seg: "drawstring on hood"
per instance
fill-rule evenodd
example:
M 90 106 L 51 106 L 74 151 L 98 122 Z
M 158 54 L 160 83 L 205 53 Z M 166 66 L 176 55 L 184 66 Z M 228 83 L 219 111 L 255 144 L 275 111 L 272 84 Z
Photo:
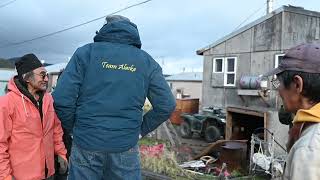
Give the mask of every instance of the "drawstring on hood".
M 24 95 L 22 93 L 21 96 L 22 100 L 25 113 L 28 118 L 29 116 L 29 115 L 26 109 L 25 100 L 24 99 Z
M 24 109 L 25 112 L 27 117 L 29 116 L 26 105 L 25 98 L 28 98 L 35 106 L 38 109 L 42 120 L 43 115 L 42 108 L 42 103 L 44 94 L 43 92 L 39 92 L 39 102 L 35 99 L 24 85 L 20 81 L 19 77 L 17 76 L 16 76 L 11 80 L 9 82 L 8 88 L 11 92 L 12 91 L 20 96 L 21 96 Z

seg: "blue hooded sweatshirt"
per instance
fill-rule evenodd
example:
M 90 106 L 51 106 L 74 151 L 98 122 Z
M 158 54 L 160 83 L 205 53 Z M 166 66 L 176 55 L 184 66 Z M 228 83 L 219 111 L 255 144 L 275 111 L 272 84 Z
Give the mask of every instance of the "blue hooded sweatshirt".
M 74 143 L 84 149 L 95 151 L 118 152 L 126 151 L 135 145 L 139 138 L 139 133 L 143 136 L 154 130 L 162 123 L 167 120 L 175 108 L 175 101 L 170 89 L 162 73 L 162 69 L 159 65 L 151 56 L 141 49 L 141 44 L 137 26 L 128 20 L 118 20 L 117 21 L 109 22 L 103 26 L 94 38 L 94 43 L 91 43 L 77 49 L 61 76 L 53 93 L 55 109 L 62 124 L 67 133 L 72 133 Z M 143 106 L 147 96 L 154 108 L 143 116 Z

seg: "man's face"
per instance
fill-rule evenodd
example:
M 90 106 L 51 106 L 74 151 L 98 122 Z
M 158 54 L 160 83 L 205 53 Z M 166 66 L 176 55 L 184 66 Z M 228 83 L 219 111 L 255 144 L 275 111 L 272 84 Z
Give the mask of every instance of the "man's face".
M 48 75 L 46 69 L 44 67 L 40 67 L 34 70 L 33 71 L 33 78 L 30 78 L 29 84 L 37 91 L 46 91 L 48 84 Z
M 299 106 L 301 102 L 301 94 L 297 90 L 295 82 L 291 82 L 290 86 L 286 88 L 283 83 L 281 79 L 282 78 L 278 78 L 279 82 L 279 86 L 277 88 L 279 94 L 282 99 L 285 111 L 295 113 L 299 108 Z

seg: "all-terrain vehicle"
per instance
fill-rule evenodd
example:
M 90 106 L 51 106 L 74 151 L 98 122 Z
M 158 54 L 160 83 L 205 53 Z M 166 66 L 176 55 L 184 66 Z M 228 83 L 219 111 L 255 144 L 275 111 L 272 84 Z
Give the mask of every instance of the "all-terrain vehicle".
M 180 126 L 180 133 L 183 138 L 191 138 L 194 132 L 195 133 L 199 133 L 200 136 L 205 138 L 206 141 L 210 143 L 219 140 L 225 133 L 225 128 L 226 120 L 225 122 L 226 114 L 221 108 L 213 107 L 204 107 L 202 113 L 200 114 L 186 114 L 188 113 L 181 114 L 182 122 Z

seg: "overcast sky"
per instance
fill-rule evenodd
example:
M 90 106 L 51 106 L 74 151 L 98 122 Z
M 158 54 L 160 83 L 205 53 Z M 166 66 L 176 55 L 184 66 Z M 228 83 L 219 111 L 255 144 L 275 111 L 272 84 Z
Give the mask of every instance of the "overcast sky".
M 247 24 L 264 15 L 266 11 L 266 0 L 155 0 L 137 7 L 132 8 L 118 14 L 126 16 L 138 26 L 142 43 L 142 48 L 155 58 L 163 68 L 165 74 L 169 74 L 178 73 L 184 71 L 202 71 L 203 57 L 195 54 L 197 50 L 210 44 L 222 37 L 230 33 L 246 19 L 250 17 L 243 25 Z M 15 46 L 5 47 L 7 44 L 19 42 L 37 37 L 57 31 L 69 27 L 109 14 L 125 7 L 143 1 L 135 0 L 17 0 L 7 6 L 1 7 L 12 0 L 0 0 L 0 58 L 7 58 L 21 56 L 27 53 L 33 52 L 40 58 L 49 63 L 67 62 L 68 58 L 71 57 L 76 48 L 92 41 L 95 31 L 100 29 L 104 21 L 103 19 L 59 34 L 42 39 Z M 320 5 L 319 0 L 275 0 L 274 8 L 289 4 L 297 6 L 302 6 L 306 9 L 320 11 Z M 261 10 L 251 16 L 256 10 Z

